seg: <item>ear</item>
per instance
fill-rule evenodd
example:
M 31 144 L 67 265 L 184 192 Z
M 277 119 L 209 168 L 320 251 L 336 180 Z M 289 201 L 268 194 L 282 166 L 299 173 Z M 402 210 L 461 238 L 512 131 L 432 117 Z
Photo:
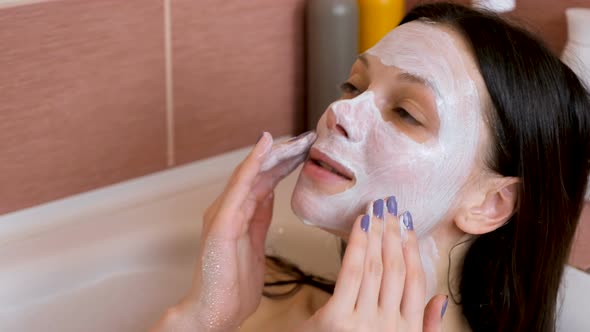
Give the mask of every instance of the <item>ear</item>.
M 519 179 L 512 177 L 504 177 L 500 178 L 489 178 L 484 185 L 479 188 L 481 193 L 478 198 L 471 201 L 466 201 L 462 208 L 460 208 L 455 220 L 456 226 L 464 232 L 470 234 L 484 234 L 495 230 L 505 224 L 514 213 L 518 191 L 518 187 Z

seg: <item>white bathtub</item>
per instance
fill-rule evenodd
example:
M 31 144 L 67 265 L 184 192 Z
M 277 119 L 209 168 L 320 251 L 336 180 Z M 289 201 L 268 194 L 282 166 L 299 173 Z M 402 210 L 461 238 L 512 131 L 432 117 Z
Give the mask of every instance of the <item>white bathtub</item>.
M 202 212 L 221 190 L 232 169 L 247 152 L 246 148 L 228 154 L 91 192 L 0 217 L 0 332 L 26 331 L 63 332 L 147 331 L 165 309 L 180 299 L 190 286 L 198 239 Z M 334 279 L 338 266 L 337 240 L 326 233 L 304 225 L 292 215 L 289 205 L 291 191 L 296 179 L 296 173 L 285 180 L 276 191 L 275 214 L 267 242 L 268 252 L 292 259 L 306 270 Z M 568 267 L 564 286 L 565 299 L 559 322 L 561 331 L 590 331 L 590 276 Z

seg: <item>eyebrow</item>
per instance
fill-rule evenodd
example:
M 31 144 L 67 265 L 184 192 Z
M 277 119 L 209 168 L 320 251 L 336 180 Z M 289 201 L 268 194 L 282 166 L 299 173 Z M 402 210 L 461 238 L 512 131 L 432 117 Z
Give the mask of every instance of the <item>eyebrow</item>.
M 410 83 L 417 84 L 425 86 L 430 89 L 435 93 L 440 96 L 439 91 L 435 84 L 429 80 L 423 77 L 407 72 L 401 72 L 398 76 L 398 78 L 404 81 L 406 81 Z
M 399 80 L 404 81 L 411 84 L 417 84 L 423 86 L 427 88 L 438 98 L 442 98 L 441 92 L 437 85 L 432 81 L 420 75 L 415 74 L 402 70 L 397 76 Z

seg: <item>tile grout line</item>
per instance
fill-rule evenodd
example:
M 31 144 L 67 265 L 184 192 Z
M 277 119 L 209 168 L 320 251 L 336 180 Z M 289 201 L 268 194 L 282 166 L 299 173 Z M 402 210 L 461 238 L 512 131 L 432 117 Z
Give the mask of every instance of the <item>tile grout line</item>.
M 164 34 L 165 42 L 164 46 L 165 50 L 165 77 L 166 99 L 166 119 L 167 163 L 168 167 L 174 166 L 175 162 L 174 139 L 174 114 L 173 87 L 172 64 L 171 15 L 171 8 L 170 0 L 163 0 L 164 6 Z

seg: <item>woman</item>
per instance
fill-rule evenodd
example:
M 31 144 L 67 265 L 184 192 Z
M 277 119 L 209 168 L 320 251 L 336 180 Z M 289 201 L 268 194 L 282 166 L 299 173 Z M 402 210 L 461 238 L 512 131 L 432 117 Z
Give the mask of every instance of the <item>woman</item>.
M 577 77 L 534 37 L 494 16 L 457 5 L 437 3 L 414 8 L 399 25 L 356 61 L 347 82 L 343 84 L 343 98 L 330 106 L 318 123 L 317 131 L 273 148 L 271 135 L 265 133 L 249 155 L 235 171 L 225 190 L 205 214 L 201 258 L 192 291 L 182 303 L 166 312 L 156 330 L 233 331 L 256 310 L 261 297 L 264 271 L 264 241 L 271 217 L 274 185 L 306 158 L 303 169 L 293 195 L 292 208 L 304 220 L 349 241 L 333 295 L 323 307 L 298 327 L 302 331 L 554 331 L 558 288 L 582 204 L 590 154 L 590 99 Z

